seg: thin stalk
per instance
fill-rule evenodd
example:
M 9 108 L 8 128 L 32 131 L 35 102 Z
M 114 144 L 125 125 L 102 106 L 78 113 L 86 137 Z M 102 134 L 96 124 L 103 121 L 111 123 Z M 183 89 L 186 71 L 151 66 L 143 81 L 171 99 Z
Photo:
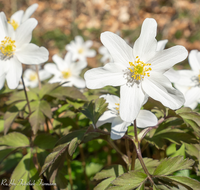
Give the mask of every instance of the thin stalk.
M 138 140 L 137 133 L 137 129 L 136 120 L 134 120 L 134 127 L 135 139 L 135 143 L 134 143 L 136 150 L 138 158 L 145 173 L 147 174 L 148 178 L 153 185 L 154 183 L 149 172 L 148 171 L 142 157 L 140 146 L 140 144 Z
M 25 92 L 25 96 L 26 98 L 29 111 L 29 113 L 28 118 L 31 113 L 30 103 L 28 97 L 26 90 L 25 84 L 22 76 L 21 78 L 22 82 L 24 91 Z
M 128 158 L 130 164 L 131 160 L 131 154 L 129 144 L 129 140 L 127 139 L 125 139 L 125 145 Z M 129 171 L 129 167 L 127 164 L 127 168 Z
M 138 142 L 137 131 L 136 118 L 134 121 L 134 131 L 135 137 L 135 141 Z
M 41 81 L 39 75 L 39 69 L 37 64 L 36 67 L 36 71 L 38 79 L 39 90 L 40 89 L 42 88 Z
M 132 159 L 131 166 L 131 170 L 134 170 L 135 168 L 135 162 L 137 157 L 136 148 L 134 147 L 132 154 Z
M 71 186 L 71 190 L 73 190 L 73 184 L 72 175 L 72 171 L 70 161 L 68 157 L 67 158 L 68 171 L 70 186 Z
M 84 153 L 83 148 L 81 143 L 79 146 L 81 158 L 82 162 L 83 170 L 85 178 L 87 190 L 90 190 L 89 182 L 86 172 L 86 166 Z

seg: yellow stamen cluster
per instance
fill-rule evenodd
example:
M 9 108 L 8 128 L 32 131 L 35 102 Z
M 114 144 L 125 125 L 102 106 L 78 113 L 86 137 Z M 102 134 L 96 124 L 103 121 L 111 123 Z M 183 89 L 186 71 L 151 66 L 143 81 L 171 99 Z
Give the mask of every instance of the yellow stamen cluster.
M 13 20 L 7 22 L 12 25 L 15 31 L 19 26 L 19 25 L 16 21 L 12 19 Z
M 13 39 L 12 41 L 10 37 L 5 37 L 5 39 L 1 41 L 0 48 L 1 53 L 5 56 L 7 57 L 11 57 L 14 53 L 14 52 L 16 49 L 15 41 Z
M 62 71 L 62 75 L 64 79 L 66 79 L 70 77 L 71 76 L 71 72 L 69 70 L 67 71 Z
M 79 54 L 82 54 L 83 53 L 83 49 L 81 47 L 78 51 Z
M 199 84 L 200 82 L 200 70 L 199 73 L 198 78 Z
M 133 62 L 129 62 L 129 65 L 132 67 L 128 68 L 133 75 L 130 77 L 132 77 L 136 80 L 140 80 L 144 78 L 144 76 L 148 76 L 149 78 L 150 74 L 150 73 L 148 72 L 152 70 L 150 66 L 152 65 L 149 63 L 147 63 L 147 64 L 140 60 L 141 59 L 137 56 L 135 61 L 133 65 Z
M 119 103 L 115 103 L 115 105 L 118 106 L 114 108 L 118 111 L 119 111 Z
M 30 81 L 34 81 L 37 80 L 37 74 L 35 73 L 36 74 L 31 74 L 29 78 Z

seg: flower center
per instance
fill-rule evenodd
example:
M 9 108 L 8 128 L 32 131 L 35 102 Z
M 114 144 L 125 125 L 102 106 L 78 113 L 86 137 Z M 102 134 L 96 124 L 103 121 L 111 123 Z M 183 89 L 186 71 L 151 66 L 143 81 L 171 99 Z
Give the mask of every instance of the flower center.
M 35 73 L 36 74 L 31 74 L 29 78 L 30 81 L 34 81 L 37 80 L 37 74 Z
M 1 41 L 0 48 L 0 56 L 1 60 L 6 60 L 12 58 L 14 54 L 14 52 L 16 49 L 15 41 L 13 40 L 9 37 L 5 37 L 5 39 Z
M 128 86 L 132 86 L 134 83 L 135 81 L 138 84 L 143 80 L 145 76 L 149 77 L 150 75 L 150 71 L 152 70 L 150 66 L 152 65 L 149 63 L 144 63 L 143 60 L 142 62 L 138 56 L 137 55 L 135 62 L 134 60 L 134 64 L 133 62 L 129 62 L 130 68 L 129 66 L 128 70 L 125 70 L 124 76 L 127 80 L 127 84 Z
M 200 72 L 199 70 L 199 75 L 198 76 L 194 76 L 191 78 L 192 82 L 194 82 L 196 84 L 194 85 L 200 87 Z
M 62 75 L 64 79 L 66 79 L 70 77 L 71 76 L 71 72 L 69 70 L 67 71 L 62 71 Z
M 81 48 L 78 50 L 79 55 L 80 54 L 82 54 L 84 50 Z
M 115 109 L 117 112 L 118 115 L 119 113 L 119 106 L 120 104 L 119 103 L 115 103 L 116 106 Z
M 15 31 L 19 26 L 19 24 L 13 19 L 10 21 L 7 22 L 12 25 Z

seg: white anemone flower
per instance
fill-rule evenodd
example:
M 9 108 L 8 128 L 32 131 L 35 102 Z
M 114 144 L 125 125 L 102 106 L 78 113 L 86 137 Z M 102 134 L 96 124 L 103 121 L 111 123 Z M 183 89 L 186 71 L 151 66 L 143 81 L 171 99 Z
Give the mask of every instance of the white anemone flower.
M 180 79 L 175 82 L 174 85 L 174 86 L 184 94 L 185 98 L 185 102 L 184 106 L 189 107 L 192 109 L 194 109 L 200 101 L 200 52 L 197 50 L 192 50 L 190 53 L 188 58 L 190 66 L 191 66 L 191 70 L 181 70 L 177 71 L 177 75 L 178 73 L 180 77 Z
M 99 49 L 99 53 L 102 55 L 101 62 L 105 64 L 108 62 L 113 62 L 113 59 L 111 55 L 105 46 L 101 46 Z
M 78 60 L 82 61 L 86 60 L 87 57 L 94 57 L 96 55 L 96 51 L 95 50 L 91 50 L 90 47 L 92 46 L 93 42 L 90 40 L 89 40 L 85 42 L 84 41 L 82 37 L 80 36 L 76 36 L 75 39 L 75 41 L 71 41 L 70 44 L 66 45 L 66 50 L 72 53 L 72 61 L 74 61 Z
M 101 34 L 101 40 L 104 45 L 109 51 L 114 59 L 114 63 L 108 63 L 103 67 L 91 69 L 85 73 L 86 86 L 91 89 L 97 89 L 108 85 L 115 86 L 120 86 L 120 116 L 124 121 L 131 122 L 136 118 L 144 100 L 145 94 L 156 100 L 162 102 L 162 104 L 174 110 L 180 108 L 184 102 L 184 97 L 182 93 L 172 87 L 171 83 L 167 77 L 162 73 L 164 73 L 177 63 L 185 59 L 188 54 L 187 50 L 182 46 L 175 46 L 171 48 L 160 51 L 156 51 L 157 47 L 156 33 L 157 29 L 157 24 L 154 19 L 148 18 L 143 23 L 140 36 L 139 37 L 132 48 L 121 38 L 117 35 L 111 32 L 105 32 Z
M 34 13 L 38 6 L 38 4 L 34 3 L 36 4 L 34 4 L 27 8 L 28 9 L 24 12 L 23 10 L 20 10 L 16 12 L 13 14 L 8 22 L 8 23 L 12 25 L 15 31 L 23 22 L 24 22 L 31 17 L 32 14 Z
M 51 74 L 45 70 L 43 69 L 42 69 L 38 71 L 38 75 L 37 76 L 37 72 L 34 70 L 30 69 L 26 69 L 24 72 L 24 76 L 23 74 L 24 78 L 23 76 L 24 82 L 26 87 L 34 88 L 38 86 L 39 82 L 38 77 L 39 74 L 39 77 L 40 81 L 43 81 L 51 77 Z M 21 88 L 21 86 L 22 85 L 19 85 L 20 87 L 17 88 Z
M 111 126 L 111 137 L 113 140 L 122 138 L 126 132 L 128 128 L 131 124 L 131 122 L 127 122 L 122 120 L 119 113 L 120 108 L 120 98 L 114 95 L 110 95 L 109 94 L 105 95 L 99 96 L 104 98 L 108 104 L 108 109 L 110 110 L 105 111 L 101 117 L 99 119 L 96 125 L 98 127 L 106 123 L 112 123 Z M 158 123 L 158 119 L 157 118 L 153 113 L 147 110 L 140 110 L 139 113 L 136 118 L 136 123 L 138 128 L 144 128 L 154 126 Z
M 0 14 L 0 89 L 2 88 L 6 79 L 9 88 L 13 89 L 17 87 L 19 83 L 22 73 L 22 64 L 33 65 L 37 65 L 46 62 L 48 59 L 49 53 L 46 48 L 42 47 L 38 47 L 37 45 L 30 43 L 32 36 L 32 32 L 34 28 L 35 28 L 37 24 L 37 20 L 33 18 L 29 19 L 19 26 L 19 27 L 15 32 L 11 25 L 7 24 L 7 20 L 4 13 L 2 11 Z
M 64 59 L 64 60 L 60 57 L 57 55 L 55 55 L 52 57 L 53 61 L 57 64 L 51 63 L 49 63 L 44 66 L 44 69 L 50 73 L 54 75 L 54 77 L 48 81 L 50 82 L 48 83 L 53 83 L 58 82 L 62 83 L 67 81 L 68 82 L 62 85 L 65 86 L 71 86 L 73 85 L 77 87 L 78 88 L 84 88 L 85 86 L 85 81 L 79 76 L 83 68 L 84 68 L 88 65 L 87 64 L 85 61 L 73 62 L 71 53 L 67 53 Z

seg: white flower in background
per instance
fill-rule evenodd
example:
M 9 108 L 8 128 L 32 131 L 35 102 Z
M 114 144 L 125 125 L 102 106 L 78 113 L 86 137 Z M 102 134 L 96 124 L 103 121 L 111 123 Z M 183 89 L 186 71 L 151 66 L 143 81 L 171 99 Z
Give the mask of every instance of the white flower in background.
M 20 25 L 28 19 L 30 18 L 33 13 L 34 13 L 38 6 L 38 4 L 34 4 L 30 6 L 30 8 L 29 6 L 25 12 L 22 10 L 20 10 L 16 12 L 13 14 L 8 22 L 10 24 L 13 26 L 14 30 L 16 30 L 19 26 Z
M 110 95 L 109 94 L 105 95 L 99 96 L 104 98 L 108 104 L 108 108 L 109 110 L 104 112 L 102 116 L 99 119 L 96 125 L 98 127 L 106 123 L 112 123 L 111 128 L 111 138 L 114 139 L 118 139 L 123 137 L 126 132 L 128 128 L 131 124 L 131 122 L 127 122 L 122 120 L 119 113 L 120 107 L 120 98 L 114 95 Z M 152 112 L 145 110 L 140 110 L 139 113 L 136 118 L 136 123 L 138 128 L 144 128 L 152 126 L 155 126 L 158 122 L 157 118 Z
M 180 70 L 176 71 L 178 75 L 179 73 L 180 79 L 175 82 L 174 85 L 174 86 L 184 94 L 185 98 L 185 102 L 184 106 L 194 109 L 200 101 L 200 52 L 197 51 L 199 50 L 192 50 L 189 55 L 188 60 L 189 58 L 189 63 L 191 67 L 192 70 Z
M 67 53 L 64 59 L 64 60 L 57 55 L 55 55 L 52 57 L 53 61 L 57 64 L 51 63 L 49 63 L 44 66 L 44 69 L 50 73 L 54 75 L 54 77 L 48 81 L 50 82 L 48 83 L 53 83 L 58 82 L 62 83 L 67 81 L 69 82 L 62 85 L 65 86 L 71 86 L 73 85 L 77 87 L 78 88 L 84 88 L 85 86 L 85 81 L 79 76 L 83 68 L 84 68 L 87 66 L 87 62 L 83 61 L 75 62 L 72 61 L 72 57 L 71 53 Z
M 113 62 L 113 59 L 111 55 L 105 46 L 101 46 L 99 49 L 99 53 L 102 55 L 101 62 L 105 64 L 109 62 Z
M 80 36 L 76 36 L 75 39 L 75 41 L 71 41 L 70 44 L 66 45 L 66 50 L 72 53 L 72 61 L 74 61 L 78 60 L 82 61 L 86 60 L 87 57 L 94 57 L 96 55 L 96 51 L 94 50 L 88 49 L 92 46 L 93 42 L 90 40 L 89 40 L 85 42 L 84 41 L 82 37 Z
M 0 89 L 2 88 L 6 79 L 9 88 L 13 89 L 17 87 L 19 83 L 22 73 L 22 64 L 33 65 L 37 65 L 43 63 L 48 60 L 49 53 L 46 48 L 42 47 L 38 47 L 37 45 L 30 43 L 32 36 L 32 32 L 34 28 L 35 28 L 37 24 L 37 20 L 33 18 L 29 19 L 19 26 L 15 32 L 12 26 L 8 24 L 4 13 L 2 11 L 0 14 Z
M 101 34 L 101 40 L 105 47 L 108 49 L 114 60 L 114 63 L 108 63 L 103 67 L 91 69 L 85 73 L 86 86 L 91 89 L 98 89 L 108 85 L 117 86 L 121 86 L 120 91 L 120 116 L 124 121 L 131 122 L 137 117 L 145 97 L 147 95 L 156 100 L 161 102 L 164 105 L 172 109 L 178 109 L 184 104 L 184 97 L 182 93 L 172 87 L 171 83 L 167 77 L 163 74 L 175 64 L 185 59 L 188 54 L 187 50 L 182 46 L 177 46 L 161 51 L 156 51 L 157 47 L 156 33 L 157 27 L 156 20 L 147 18 L 143 23 L 140 36 L 139 37 L 132 48 L 121 38 L 116 34 L 109 32 L 105 32 Z
M 38 86 L 39 82 L 37 72 L 34 70 L 30 69 L 26 69 L 24 72 L 24 73 L 23 77 L 24 81 L 26 87 L 34 88 Z M 45 70 L 44 69 L 40 69 L 42 70 L 38 70 L 40 71 L 38 72 L 40 81 L 43 81 L 51 77 L 51 74 Z M 18 87 L 18 89 L 22 89 L 23 87 L 23 86 L 21 83 Z

